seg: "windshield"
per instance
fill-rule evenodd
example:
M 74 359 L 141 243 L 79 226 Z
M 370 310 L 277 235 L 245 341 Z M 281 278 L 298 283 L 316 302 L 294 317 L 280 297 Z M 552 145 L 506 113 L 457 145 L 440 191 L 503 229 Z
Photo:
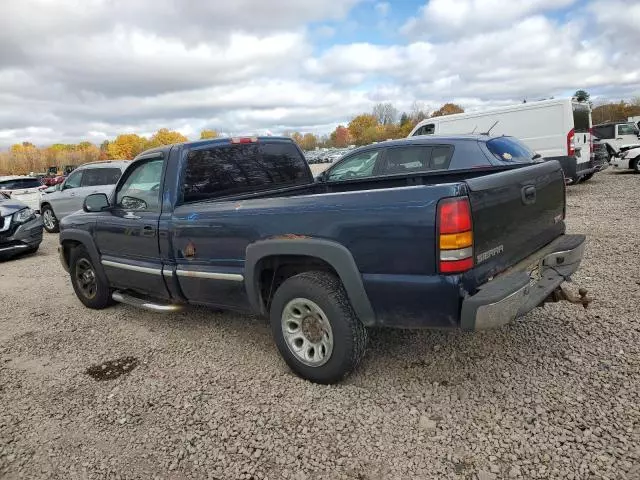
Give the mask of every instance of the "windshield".
M 520 141 L 512 137 L 497 137 L 486 142 L 487 147 L 494 156 L 497 159 L 502 162 L 511 163 L 529 163 L 533 161 L 535 153 Z

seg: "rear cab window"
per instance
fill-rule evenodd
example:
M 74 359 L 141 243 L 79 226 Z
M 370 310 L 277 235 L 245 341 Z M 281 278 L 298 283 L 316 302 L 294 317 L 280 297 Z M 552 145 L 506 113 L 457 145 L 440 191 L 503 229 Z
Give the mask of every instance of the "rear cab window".
M 533 163 L 534 152 L 521 142 L 513 137 L 497 137 L 485 142 L 488 149 L 494 157 L 494 158 L 503 163 L 513 164 L 514 163 Z
M 195 202 L 246 193 L 313 183 L 304 157 L 292 142 L 267 142 L 240 144 L 216 144 L 188 151 L 182 185 L 183 203 Z

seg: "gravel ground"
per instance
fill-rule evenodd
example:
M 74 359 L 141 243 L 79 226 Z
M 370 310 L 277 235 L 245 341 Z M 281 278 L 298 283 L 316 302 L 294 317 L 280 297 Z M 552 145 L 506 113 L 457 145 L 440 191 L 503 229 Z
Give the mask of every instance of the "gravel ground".
M 358 371 L 340 386 L 318 386 L 292 376 L 278 355 L 265 322 L 258 318 L 198 310 L 162 316 L 121 305 L 101 312 L 87 311 L 77 300 L 55 253 L 57 238 L 48 234 L 39 254 L 0 264 L 0 478 L 164 478 L 408 479 L 497 479 L 501 478 L 640 479 L 640 212 L 636 198 L 640 176 L 603 172 L 587 183 L 568 190 L 568 230 L 590 234 L 586 258 L 575 280 L 596 298 L 590 309 L 566 303 L 548 305 L 529 314 L 523 321 L 486 333 L 374 330 L 367 355 Z M 118 378 L 97 381 L 85 371 L 94 365 L 93 375 Z

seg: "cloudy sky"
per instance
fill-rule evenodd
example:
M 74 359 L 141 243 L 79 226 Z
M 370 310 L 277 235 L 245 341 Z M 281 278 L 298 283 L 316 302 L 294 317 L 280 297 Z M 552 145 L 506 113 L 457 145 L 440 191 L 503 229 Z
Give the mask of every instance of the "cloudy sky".
M 0 21 L 0 148 L 25 139 L 39 145 L 87 140 L 97 143 L 125 132 L 148 134 L 162 127 L 174 128 L 195 139 L 203 127 L 236 134 L 293 131 L 325 133 L 378 102 L 392 101 L 401 111 L 417 100 L 432 110 L 447 100 L 459 103 L 469 110 L 552 96 L 568 96 L 580 87 L 601 98 L 627 98 L 640 94 L 640 3 L 626 0 L 401 0 L 381 2 L 366 0 L 3 0 Z

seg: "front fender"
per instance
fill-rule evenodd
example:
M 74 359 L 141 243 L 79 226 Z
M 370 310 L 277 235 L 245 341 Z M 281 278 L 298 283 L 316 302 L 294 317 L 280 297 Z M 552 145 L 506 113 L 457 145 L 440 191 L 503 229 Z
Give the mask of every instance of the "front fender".
M 70 244 L 74 245 L 81 244 L 88 252 L 94 267 L 95 273 L 99 276 L 100 280 L 108 284 L 108 280 L 102 266 L 100 254 L 96 246 L 90 233 L 82 230 L 70 229 L 65 229 L 60 233 L 59 238 L 60 245 L 64 248 L 66 245 Z M 69 259 L 65 257 L 67 264 Z M 63 251 L 60 255 L 64 255 Z

